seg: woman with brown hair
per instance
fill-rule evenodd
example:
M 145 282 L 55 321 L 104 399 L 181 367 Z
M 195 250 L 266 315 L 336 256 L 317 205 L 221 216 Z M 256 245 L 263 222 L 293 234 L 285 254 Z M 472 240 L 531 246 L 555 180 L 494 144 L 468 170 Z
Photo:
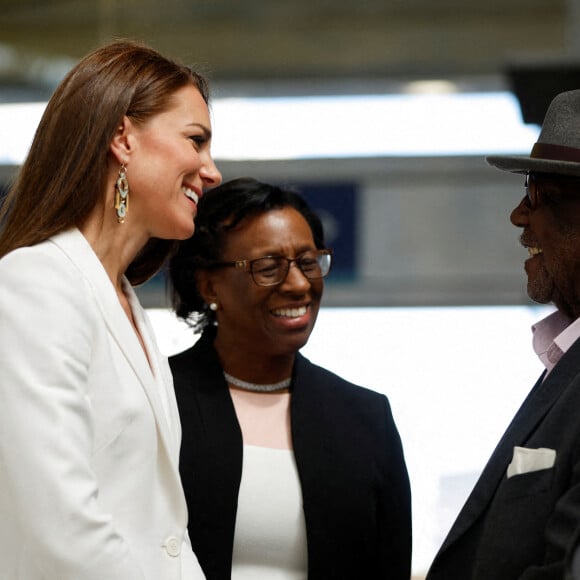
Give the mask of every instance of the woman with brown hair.
M 119 40 L 90 53 L 67 74 L 48 103 L 28 155 L 2 208 L 0 242 L 0 578 L 35 580 L 179 580 L 203 578 L 186 533 L 187 509 L 177 467 L 180 431 L 169 366 L 156 347 L 153 332 L 132 288 L 157 273 L 176 240 L 192 236 L 198 198 L 222 180 L 210 154 L 211 130 L 206 82 L 200 75 L 145 46 Z

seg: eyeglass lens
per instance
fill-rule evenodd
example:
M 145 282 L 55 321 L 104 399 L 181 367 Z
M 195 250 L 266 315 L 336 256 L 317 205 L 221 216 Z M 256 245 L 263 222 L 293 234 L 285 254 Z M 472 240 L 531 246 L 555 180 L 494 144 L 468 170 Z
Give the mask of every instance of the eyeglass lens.
M 531 209 L 535 209 L 538 204 L 538 188 L 536 176 L 534 174 L 528 173 L 525 179 L 525 190 L 528 204 Z
M 297 266 L 306 278 L 313 280 L 322 278 L 326 276 L 330 269 L 331 259 L 331 255 L 326 253 L 307 253 L 295 259 L 280 257 L 267 257 L 256 259 L 251 262 L 251 273 L 254 280 L 258 285 L 267 286 L 274 285 L 282 282 L 287 277 L 291 262 L 295 262 Z

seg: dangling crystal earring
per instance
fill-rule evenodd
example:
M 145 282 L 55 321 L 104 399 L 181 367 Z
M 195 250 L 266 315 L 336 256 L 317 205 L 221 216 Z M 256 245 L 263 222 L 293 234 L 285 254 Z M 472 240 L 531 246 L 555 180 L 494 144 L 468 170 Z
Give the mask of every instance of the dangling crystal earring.
M 128 209 L 129 199 L 129 187 L 125 165 L 122 163 L 120 168 L 118 177 L 115 186 L 115 203 L 114 208 L 116 211 L 118 223 L 124 223 Z

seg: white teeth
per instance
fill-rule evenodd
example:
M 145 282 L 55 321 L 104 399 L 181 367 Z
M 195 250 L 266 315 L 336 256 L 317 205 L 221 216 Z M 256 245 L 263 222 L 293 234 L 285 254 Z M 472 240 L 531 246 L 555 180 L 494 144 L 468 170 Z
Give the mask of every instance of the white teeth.
M 182 187 L 182 190 L 186 196 L 192 200 L 195 204 L 197 204 L 199 200 L 197 195 L 194 191 L 189 188 L 185 187 Z
M 533 247 L 528 247 L 528 252 L 531 257 L 543 253 L 543 250 L 539 248 Z
M 293 318 L 303 316 L 307 312 L 306 306 L 302 306 L 298 308 L 291 308 L 281 309 L 273 311 L 273 315 L 280 317 L 286 317 Z

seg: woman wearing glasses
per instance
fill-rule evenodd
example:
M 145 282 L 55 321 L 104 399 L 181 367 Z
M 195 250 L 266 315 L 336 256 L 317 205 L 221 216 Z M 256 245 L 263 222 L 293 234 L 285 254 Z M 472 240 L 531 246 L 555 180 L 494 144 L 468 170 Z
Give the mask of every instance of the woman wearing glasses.
M 307 342 L 315 324 L 323 292 L 323 278 L 330 272 L 332 252 L 325 248 L 321 222 L 299 195 L 246 177 L 231 181 L 206 193 L 199 204 L 194 237 L 182 243 L 169 268 L 176 315 L 191 322 L 202 335 L 191 349 L 170 358 L 183 428 L 180 469 L 191 517 L 189 530 L 194 548 L 208 580 L 337 579 L 409 579 L 411 538 L 409 483 L 399 436 L 385 396 L 351 384 L 304 358 L 298 351 Z

